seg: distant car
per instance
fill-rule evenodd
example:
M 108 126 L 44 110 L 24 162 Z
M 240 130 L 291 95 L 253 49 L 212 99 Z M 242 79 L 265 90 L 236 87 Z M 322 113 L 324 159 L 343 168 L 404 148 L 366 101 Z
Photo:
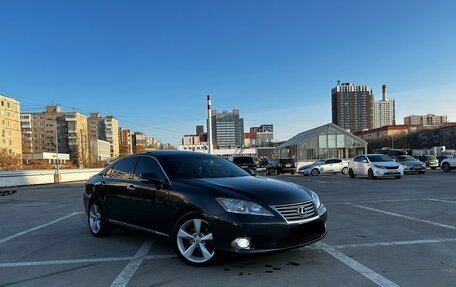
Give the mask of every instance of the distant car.
M 277 159 L 273 159 L 271 163 L 266 167 L 266 171 L 267 175 L 277 175 L 287 173 L 291 173 L 289 174 L 294 175 L 296 171 L 296 164 L 294 160 L 293 159 L 285 158 L 275 158 Z
M 430 167 L 431 169 L 435 169 L 440 166 L 439 163 L 439 162 L 435 156 L 431 155 L 426 155 L 422 156 L 418 156 L 414 157 L 421 161 L 425 163 L 426 165 L 426 167 Z
M 309 175 L 316 176 L 320 174 L 330 174 L 328 173 L 334 174 L 341 173 L 344 175 L 348 175 L 348 162 L 341 159 L 333 158 L 334 159 L 319 160 L 309 165 L 302 166 L 298 169 L 298 173 L 307 176 Z
M 456 169 L 456 154 L 451 157 L 444 160 L 443 161 L 441 164 L 441 167 L 443 171 L 448 172 L 452 170 L 450 169 Z
M 368 176 L 370 180 L 379 177 L 393 177 L 397 179 L 401 178 L 403 176 L 404 172 L 402 165 L 397 162 L 389 157 L 385 155 L 379 154 L 366 154 L 357 156 L 349 162 L 349 175 L 351 179 L 357 176 Z
M 234 156 L 229 158 L 229 160 L 244 170 L 253 175 L 252 173 L 256 173 L 257 167 L 257 165 L 252 156 Z
M 269 163 L 270 163 L 268 158 L 266 157 L 261 158 L 258 162 L 257 167 L 257 168 L 261 169 L 265 169 Z
M 420 174 L 424 174 L 426 171 L 426 164 L 413 157 L 406 155 L 395 156 L 395 160 L 403 166 L 404 172 L 404 173 L 409 172 L 417 172 Z

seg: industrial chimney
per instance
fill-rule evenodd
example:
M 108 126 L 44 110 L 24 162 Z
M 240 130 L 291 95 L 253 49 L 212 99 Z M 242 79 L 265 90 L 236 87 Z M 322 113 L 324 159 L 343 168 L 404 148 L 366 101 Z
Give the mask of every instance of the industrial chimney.
M 387 87 L 386 85 L 382 85 L 382 97 L 383 101 L 386 101 L 388 99 L 387 96 Z

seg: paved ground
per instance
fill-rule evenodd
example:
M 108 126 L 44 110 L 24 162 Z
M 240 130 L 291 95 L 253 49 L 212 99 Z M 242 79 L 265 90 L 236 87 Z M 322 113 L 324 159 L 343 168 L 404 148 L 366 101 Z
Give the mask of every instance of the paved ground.
M 296 250 L 267 256 L 227 257 L 216 266 L 205 268 L 194 268 L 186 266 L 177 259 L 165 240 L 140 233 L 117 231 L 107 238 L 97 239 L 90 235 L 82 213 L 82 183 L 17 188 L 17 194 L 0 197 L 0 286 L 126 286 L 252 286 L 456 286 L 456 172 L 430 171 L 424 175 L 407 175 L 400 180 L 386 179 L 371 181 L 359 178 L 353 179 L 340 175 L 310 177 L 294 176 L 279 176 L 278 179 L 295 182 L 316 191 L 329 210 L 328 235 L 322 242 Z

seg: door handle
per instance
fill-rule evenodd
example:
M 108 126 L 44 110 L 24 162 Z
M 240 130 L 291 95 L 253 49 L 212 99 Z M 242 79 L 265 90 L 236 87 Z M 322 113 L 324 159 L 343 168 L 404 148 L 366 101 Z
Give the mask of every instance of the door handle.
M 136 188 L 132 185 L 130 185 L 126 187 L 127 190 L 132 192 L 136 190 Z

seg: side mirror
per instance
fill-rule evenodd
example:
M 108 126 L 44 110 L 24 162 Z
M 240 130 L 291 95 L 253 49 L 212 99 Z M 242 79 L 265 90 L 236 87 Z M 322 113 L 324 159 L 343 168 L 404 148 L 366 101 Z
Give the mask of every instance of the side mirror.
M 255 171 L 251 169 L 247 169 L 246 172 L 250 174 L 252 176 L 256 176 L 257 174 Z
M 142 173 L 139 178 L 140 178 L 140 181 L 146 183 L 150 183 L 163 184 L 164 182 L 162 178 L 156 173 Z
M 366 160 L 362 160 L 362 163 L 368 163 L 368 161 Z

